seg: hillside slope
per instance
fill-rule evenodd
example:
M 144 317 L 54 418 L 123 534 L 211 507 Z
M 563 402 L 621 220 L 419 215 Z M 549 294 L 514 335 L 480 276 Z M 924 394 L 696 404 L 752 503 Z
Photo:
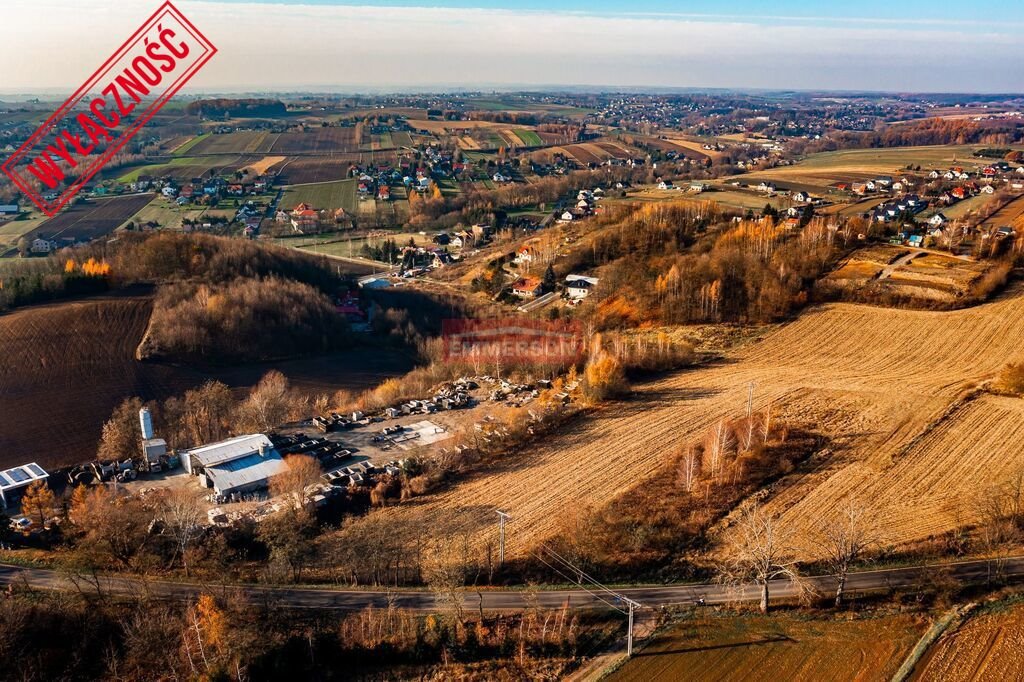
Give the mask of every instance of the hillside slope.
M 1019 428 L 1024 403 L 985 398 L 953 412 L 953 424 L 916 439 L 974 384 L 991 376 L 1007 362 L 1024 360 L 1024 291 L 1018 287 L 997 300 L 976 308 L 953 312 L 906 311 L 847 304 L 828 305 L 811 310 L 755 345 L 737 351 L 718 364 L 678 373 L 639 387 L 630 400 L 613 404 L 498 471 L 479 475 L 406 512 L 442 515 L 463 514 L 468 527 L 478 527 L 481 538 L 493 535 L 493 509 L 502 507 L 515 518 L 507 550 L 517 554 L 558 528 L 568 510 L 602 504 L 657 472 L 663 459 L 670 451 L 698 438 L 719 418 L 743 415 L 750 382 L 755 384 L 755 409 L 774 403 L 776 413 L 787 421 L 826 434 L 832 439 L 833 454 L 809 473 L 791 477 L 767 505 L 795 524 L 808 526 L 830 516 L 848 493 L 873 504 L 902 543 L 950 528 L 958 511 L 968 514 L 961 504 L 975 489 L 1001 479 L 1010 469 L 1024 464 L 1024 429 Z M 993 428 L 1000 429 L 994 437 L 973 437 Z

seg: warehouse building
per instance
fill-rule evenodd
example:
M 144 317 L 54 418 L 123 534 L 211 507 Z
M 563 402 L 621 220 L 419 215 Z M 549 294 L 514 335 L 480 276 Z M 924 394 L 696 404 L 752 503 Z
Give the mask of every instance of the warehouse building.
M 0 509 L 6 510 L 9 506 L 27 486 L 36 481 L 48 479 L 49 474 L 36 463 L 31 463 L 1 471 L 0 472 Z
M 182 459 L 187 472 L 198 476 L 205 487 L 211 488 L 219 495 L 237 495 L 265 489 L 272 477 L 287 470 L 287 465 L 266 435 L 252 434 L 237 437 L 186 451 Z

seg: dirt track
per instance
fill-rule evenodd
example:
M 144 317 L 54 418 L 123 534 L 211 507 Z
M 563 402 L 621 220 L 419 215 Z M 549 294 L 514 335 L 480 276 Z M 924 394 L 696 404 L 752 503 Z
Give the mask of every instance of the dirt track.
M 846 304 L 827 305 L 808 312 L 755 345 L 736 352 L 717 365 L 681 372 L 638 388 L 633 399 L 612 405 L 499 471 L 475 477 L 421 505 L 393 513 L 460 514 L 482 534 L 493 535 L 493 509 L 501 507 L 515 517 L 509 533 L 509 553 L 525 552 L 531 543 L 556 531 L 568 511 L 588 505 L 600 505 L 657 472 L 665 454 L 700 436 L 716 419 L 743 414 L 749 382 L 755 382 L 755 408 L 773 403 L 786 421 L 830 435 L 834 454 L 809 471 L 791 477 L 767 505 L 796 525 L 820 524 L 851 492 L 872 503 L 899 535 L 892 540 L 905 543 L 948 528 L 954 504 L 979 486 L 996 480 L 1024 460 L 1024 429 L 1017 428 L 1023 407 L 1012 401 L 985 399 L 956 413 L 952 424 L 921 440 L 910 453 L 901 450 L 973 385 L 994 375 L 1006 362 L 1024 360 L 1024 292 L 1019 288 L 996 301 L 971 310 L 951 312 L 903 311 Z M 1003 429 L 995 440 L 978 438 L 970 432 L 987 433 L 996 425 Z

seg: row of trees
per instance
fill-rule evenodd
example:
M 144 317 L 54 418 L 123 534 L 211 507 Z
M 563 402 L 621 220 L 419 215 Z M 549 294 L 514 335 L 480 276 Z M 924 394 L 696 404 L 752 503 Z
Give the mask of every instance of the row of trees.
M 244 399 L 238 400 L 230 388 L 221 382 L 209 381 L 184 393 L 181 397 L 173 396 L 160 403 L 152 402 L 145 405 L 150 411 L 156 430 L 167 442 L 169 447 L 183 449 L 224 439 L 233 433 L 268 432 L 286 421 L 309 415 L 310 397 L 291 388 L 286 377 L 274 369 L 263 376 Z M 97 455 L 104 462 L 140 456 L 141 433 L 138 414 L 144 403 L 139 397 L 133 397 L 125 400 L 114 409 L 110 419 L 104 423 Z
M 191 679 L 195 680 L 330 679 L 379 675 L 383 666 L 401 666 L 402 673 L 430 680 L 485 676 L 490 679 L 563 678 L 576 664 L 579 657 L 616 630 L 605 618 L 574 613 L 567 608 L 553 610 L 531 609 L 524 614 L 471 615 L 456 619 L 447 614 L 419 615 L 392 605 L 350 613 L 312 618 L 279 608 L 273 600 L 254 606 L 229 591 L 215 595 L 207 593 L 186 604 L 146 599 L 118 600 L 86 587 L 80 597 L 13 592 L 0 602 L 0 653 L 5 659 L 5 677 L 30 680 L 71 679 Z

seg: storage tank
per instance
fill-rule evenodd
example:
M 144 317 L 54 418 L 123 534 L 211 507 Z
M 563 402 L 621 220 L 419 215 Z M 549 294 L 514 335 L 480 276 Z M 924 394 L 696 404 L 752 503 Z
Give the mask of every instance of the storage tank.
M 142 440 L 148 440 L 153 438 L 153 429 L 151 416 L 148 408 L 140 408 L 139 414 L 142 436 Z

